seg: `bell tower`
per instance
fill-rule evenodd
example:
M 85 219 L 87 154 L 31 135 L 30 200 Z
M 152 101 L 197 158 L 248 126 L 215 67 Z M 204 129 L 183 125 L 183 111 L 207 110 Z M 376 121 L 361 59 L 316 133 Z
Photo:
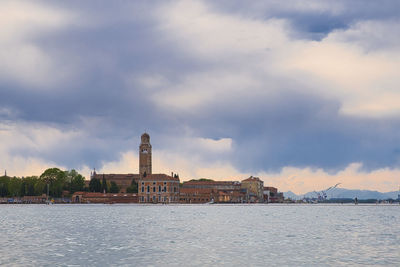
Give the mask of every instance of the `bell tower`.
M 149 134 L 145 133 L 141 135 L 141 143 L 139 147 L 139 170 L 140 178 L 142 178 L 152 174 L 152 147 L 150 143 L 150 138 Z

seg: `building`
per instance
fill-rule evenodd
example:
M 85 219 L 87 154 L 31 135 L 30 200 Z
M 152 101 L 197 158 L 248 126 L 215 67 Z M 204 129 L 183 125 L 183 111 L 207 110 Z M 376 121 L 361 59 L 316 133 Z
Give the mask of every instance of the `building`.
M 218 196 L 218 191 L 217 189 L 209 188 L 195 188 L 183 187 L 181 188 L 180 189 L 180 203 L 189 203 L 187 204 L 196 203 L 204 203 L 215 202 Z
M 150 143 L 150 137 L 148 133 L 144 133 L 141 137 L 141 142 L 139 148 L 139 174 L 104 174 L 96 173 L 96 169 L 90 174 L 91 179 L 97 179 L 101 181 L 106 180 L 107 183 L 115 182 L 118 187 L 120 193 L 126 193 L 128 188 L 132 183 L 132 181 L 138 183 L 140 179 L 148 175 L 152 175 L 152 147 Z M 90 181 L 85 181 L 85 185 L 88 187 Z
M 115 182 L 118 187 L 119 187 L 120 193 L 126 193 L 127 188 L 132 184 L 132 181 L 138 182 L 140 178 L 140 174 L 99 174 L 94 171 L 91 175 L 91 179 L 95 178 L 100 180 L 101 182 L 104 178 L 107 182 L 108 183 Z M 89 186 L 89 184 L 86 185 Z
M 241 182 L 241 188 L 246 189 L 247 189 L 248 197 L 247 201 L 251 202 L 255 203 L 255 202 L 259 203 L 264 202 L 264 190 L 263 181 L 256 177 L 251 176 Z
M 201 179 L 199 180 L 193 180 L 186 182 L 184 182 L 181 189 L 180 200 L 181 203 L 206 203 L 210 202 L 219 203 L 241 203 L 246 202 L 247 196 L 247 189 L 242 189 L 240 182 L 236 181 L 215 181 L 208 179 Z
M 108 204 L 115 203 L 136 203 L 138 202 L 138 198 L 137 194 L 131 194 L 133 193 L 128 194 L 124 193 L 109 193 L 89 192 L 75 192 L 70 200 L 74 203 L 110 203 Z
M 115 182 L 119 188 L 121 193 L 125 194 L 127 189 L 134 180 L 138 185 L 138 202 L 143 203 L 175 203 L 179 202 L 179 187 L 180 181 L 178 175 L 154 174 L 152 172 L 152 147 L 150 141 L 150 137 L 148 133 L 141 134 L 141 142 L 139 146 L 139 174 L 98 174 L 94 171 L 91 175 L 92 180 L 94 178 L 107 181 L 107 183 Z M 100 193 L 92 195 L 88 194 L 74 196 L 80 198 L 79 201 L 85 201 L 90 198 L 92 202 L 95 201 L 102 202 L 110 198 L 107 194 Z
M 228 190 L 232 190 L 239 189 L 241 188 L 240 182 L 236 181 L 216 181 L 205 179 L 201 179 L 199 180 L 194 180 L 188 181 L 183 183 L 182 188 L 186 188 L 206 189 Z
M 169 176 L 165 174 L 147 174 L 139 180 L 138 188 L 139 202 L 142 203 L 178 203 L 180 196 L 180 187 L 179 189 L 180 181 L 177 175 L 173 176 Z
M 216 201 L 218 203 L 244 203 L 248 201 L 248 194 L 247 189 L 234 189 L 232 190 L 218 190 L 218 197 Z

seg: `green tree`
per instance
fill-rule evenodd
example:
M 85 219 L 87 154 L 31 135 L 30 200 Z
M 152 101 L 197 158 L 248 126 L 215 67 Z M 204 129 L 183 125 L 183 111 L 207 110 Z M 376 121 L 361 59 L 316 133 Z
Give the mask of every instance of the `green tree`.
M 1 197 L 5 197 L 9 196 L 9 189 L 8 191 L 10 181 L 10 177 L 6 176 L 2 176 L 1 178 L 0 176 L 0 195 Z
M 89 191 L 92 192 L 101 192 L 102 186 L 102 185 L 99 179 L 95 178 L 93 178 L 90 180 L 89 187 Z
M 108 191 L 108 185 L 104 175 L 103 173 L 102 184 L 101 192 L 107 193 Z
M 39 179 L 38 180 L 34 186 L 34 194 L 38 196 L 46 193 L 46 184 L 43 180 Z
M 138 186 L 137 182 L 133 179 L 130 186 L 127 189 L 127 193 L 138 193 Z
M 79 191 L 83 191 L 85 186 L 84 177 L 75 170 L 73 169 L 74 170 L 66 171 L 66 175 L 67 185 L 65 189 L 68 190 L 72 194 L 75 192 Z
M 37 176 L 32 176 L 23 178 L 22 177 L 21 195 L 22 196 L 29 195 L 27 196 L 32 196 L 36 195 L 35 190 L 35 186 L 38 182 L 39 180 Z
M 110 192 L 111 193 L 119 193 L 119 188 L 117 184 L 113 181 L 111 181 Z
M 49 195 L 53 197 L 61 197 L 63 189 L 64 189 L 66 182 L 66 176 L 65 172 L 57 168 L 50 168 L 46 170 L 45 170 L 43 174 L 40 177 L 40 179 L 49 185 Z
M 9 196 L 16 197 L 22 196 L 21 195 L 21 193 L 22 179 L 16 177 L 12 177 L 14 178 L 11 178 L 8 186 Z

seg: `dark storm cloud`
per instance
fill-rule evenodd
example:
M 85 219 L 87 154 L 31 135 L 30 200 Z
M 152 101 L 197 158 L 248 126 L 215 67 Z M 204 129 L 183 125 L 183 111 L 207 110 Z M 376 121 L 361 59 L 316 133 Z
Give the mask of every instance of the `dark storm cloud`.
M 394 134 L 400 131 L 400 121 L 396 119 L 366 119 L 339 115 L 340 102 L 314 94 L 301 94 L 287 88 L 268 99 L 263 98 L 239 99 L 232 97 L 208 105 L 205 109 L 194 114 L 174 111 L 155 105 L 151 98 L 151 92 L 136 81 L 130 81 L 130 77 L 138 77 L 149 74 L 163 74 L 170 83 L 177 82 L 185 75 L 208 67 L 206 62 L 195 59 L 182 51 L 182 46 L 164 39 L 160 32 L 159 24 L 153 12 L 159 2 L 127 4 L 123 2 L 77 2 L 52 2 L 60 8 L 79 12 L 89 26 L 73 26 L 54 32 L 38 36 L 32 41 L 43 49 L 56 61 L 69 66 L 77 66 L 79 73 L 69 83 L 56 85 L 50 90 L 34 90 L 27 86 L 11 82 L 0 81 L 0 105 L 14 112 L 3 112 L 0 119 L 31 122 L 53 125 L 62 130 L 77 130 L 86 134 L 70 143 L 58 144 L 52 151 L 39 151 L 32 149 L 19 149 L 11 151 L 15 155 L 40 157 L 74 168 L 84 165 L 100 167 L 102 161 L 117 160 L 117 155 L 122 151 L 136 149 L 138 137 L 146 129 L 152 134 L 154 146 L 161 149 L 174 149 L 169 143 L 163 142 L 169 136 L 181 136 L 187 127 L 198 136 L 215 139 L 229 137 L 233 139 L 234 149 L 230 159 L 238 169 L 249 171 L 276 170 L 285 166 L 320 167 L 329 170 L 339 170 L 354 162 L 362 162 L 370 169 L 388 166 L 392 167 L 399 166 L 400 148 L 400 138 Z M 324 11 L 298 11 L 291 9 L 268 8 L 255 10 L 249 3 L 227 1 L 213 2 L 214 9 L 258 17 L 287 19 L 294 25 L 299 37 L 318 39 L 314 33 L 324 35 L 338 28 L 346 28 L 349 24 L 362 19 L 384 19 L 398 16 L 400 4 L 396 1 L 385 1 L 378 4 L 374 1 L 339 2 L 347 7 L 342 13 L 334 14 Z
M 208 1 L 217 11 L 237 14 L 259 19 L 266 19 L 275 18 L 288 20 L 296 31 L 293 33 L 296 38 L 306 38 L 319 40 L 331 32 L 338 29 L 344 29 L 361 20 L 387 20 L 400 18 L 400 2 L 396 0 L 385 0 L 381 1 L 369 0 L 359 0 L 349 1 L 345 0 L 333 1 L 328 0 L 316 1 L 300 1 L 296 0 L 280 1 L 271 0 L 267 1 L 257 1 L 247 2 L 226 0 L 228 1 Z
M 327 99 L 317 95 L 307 94 L 301 94 L 295 91 L 288 90 L 268 99 L 261 98 L 257 101 L 228 103 L 223 106 L 217 106 L 210 104 L 208 110 L 196 118 L 190 118 L 184 123 L 189 125 L 204 136 L 216 139 L 230 136 L 234 141 L 234 153 L 230 156 L 233 163 L 242 171 L 250 172 L 261 171 L 278 171 L 285 166 L 308 167 L 323 168 L 328 171 L 333 172 L 344 169 L 349 163 L 362 161 L 364 169 L 368 171 L 389 166 L 394 167 L 400 167 L 400 138 L 396 133 L 400 131 L 400 119 L 396 118 L 380 119 L 351 117 L 340 115 L 339 110 L 341 104 L 336 101 Z

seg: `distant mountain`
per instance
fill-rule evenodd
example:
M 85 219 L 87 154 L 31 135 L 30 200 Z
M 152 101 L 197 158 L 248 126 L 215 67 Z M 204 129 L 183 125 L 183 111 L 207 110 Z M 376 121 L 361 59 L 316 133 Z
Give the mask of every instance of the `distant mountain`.
M 297 199 L 303 198 L 290 191 L 288 191 L 286 192 L 282 193 L 284 194 L 284 198 Z
M 367 190 L 355 190 L 340 188 L 335 188 L 327 192 L 327 199 L 334 198 L 353 198 L 357 197 L 359 199 L 397 199 L 398 197 L 399 191 L 395 191 L 383 193 L 382 192 Z M 317 194 L 314 192 L 309 192 L 304 195 L 297 195 L 290 191 L 284 193 L 284 197 L 294 199 L 301 199 L 305 197 L 310 198 L 316 198 Z

